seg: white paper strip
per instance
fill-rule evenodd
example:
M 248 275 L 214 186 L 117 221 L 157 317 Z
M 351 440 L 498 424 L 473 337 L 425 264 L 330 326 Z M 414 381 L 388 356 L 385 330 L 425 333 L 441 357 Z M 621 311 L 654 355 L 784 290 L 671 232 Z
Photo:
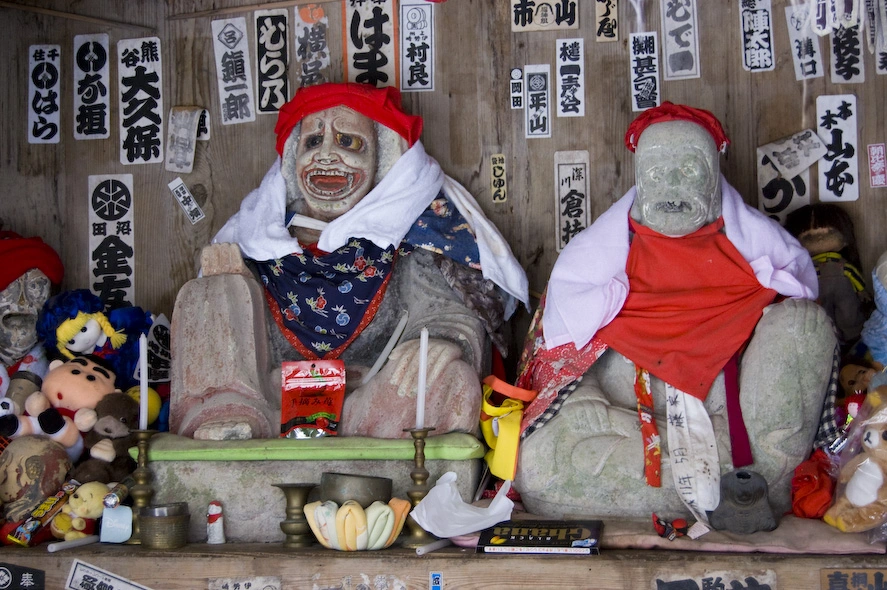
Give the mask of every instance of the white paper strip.
M 205 215 L 198 203 L 197 203 L 182 179 L 178 176 L 176 179 L 167 184 L 169 188 L 192 225 L 203 219 Z
M 521 68 L 512 68 L 510 72 L 510 79 L 509 88 L 511 109 L 522 109 L 523 107 L 524 88 L 523 81 L 523 72 Z
M 826 153 L 826 148 L 822 139 L 818 137 L 813 130 L 809 129 L 797 133 L 762 146 L 758 149 L 769 158 L 781 174 L 787 178 L 791 178 L 810 167 Z
M 665 80 L 691 79 L 700 77 L 698 29 L 696 0 L 660 0 L 662 31 L 663 68 Z
M 547 63 L 539 65 L 525 65 L 524 70 L 524 85 L 526 89 L 525 110 L 525 138 L 551 138 L 550 83 L 550 67 Z
M 555 151 L 554 161 L 556 226 L 555 230 L 557 250 L 559 253 L 575 235 L 590 225 L 591 216 L 589 175 L 590 165 L 589 151 Z
M 853 83 L 865 83 L 865 71 L 861 37 L 858 25 L 850 28 L 840 27 L 832 30 L 830 37 L 831 45 L 831 57 L 830 64 L 831 80 L 832 84 Z
M 400 89 L 405 92 L 418 91 L 433 91 L 435 78 L 434 60 L 435 46 L 434 23 L 434 5 L 424 0 L 401 0 L 400 7 L 400 68 Z
M 618 41 L 619 37 L 618 16 L 618 0 L 595 0 L 595 16 L 596 20 L 595 31 L 595 42 L 609 42 Z
M 29 87 L 27 99 L 28 111 L 28 143 L 33 144 L 60 143 L 60 84 L 61 53 L 59 45 L 30 45 L 29 50 L 29 64 L 28 71 Z
M 555 2 L 545 2 L 521 0 L 510 0 L 511 26 L 512 32 L 544 31 L 574 29 L 579 28 L 579 0 L 559 0 Z
M 767 155 L 759 148 L 757 152 L 758 202 L 759 210 L 782 224 L 789 213 L 801 207 L 810 203 L 810 168 L 806 169 L 796 176 L 789 178 L 782 176 Z
M 158 37 L 119 40 L 117 44 L 117 57 L 120 130 L 120 162 L 125 165 L 163 162 L 164 144 L 163 116 L 165 112 L 163 102 L 162 63 L 161 43 Z
M 344 64 L 346 81 L 352 82 L 367 83 L 377 87 L 398 86 L 395 47 L 397 14 L 394 0 L 375 0 L 371 2 L 342 2 L 343 10 L 343 26 L 345 33 L 345 49 Z
M 810 27 L 810 13 L 809 4 L 787 5 L 785 11 L 786 22 L 789 35 L 790 50 L 792 55 L 796 80 L 812 79 L 824 76 L 825 68 L 820 47 L 819 37 L 815 35 Z
M 297 70 L 298 87 L 308 86 L 329 81 L 330 55 L 327 35 L 329 27 L 328 20 L 322 4 L 309 4 L 295 7 L 293 24 L 295 44 L 295 60 L 298 65 Z
M 630 55 L 629 72 L 632 90 L 632 111 L 639 112 L 659 105 L 661 100 L 658 52 L 658 37 L 655 31 L 632 33 L 629 40 L 629 51 Z
M 562 39 L 557 40 L 556 59 L 557 89 L 557 117 L 581 117 L 585 116 L 584 63 L 584 39 L 580 38 Z
M 256 67 L 257 111 L 261 114 L 276 114 L 289 98 L 289 80 L 287 75 L 289 67 L 289 47 L 288 8 L 268 10 L 258 10 L 254 14 L 256 49 Z
M 493 154 L 491 157 L 491 190 L 493 203 L 505 203 L 507 200 L 507 185 L 506 162 L 504 154 Z
M 772 21 L 771 0 L 744 0 L 739 3 L 742 43 L 742 64 L 744 69 L 749 72 L 770 71 L 775 68 Z
M 172 107 L 168 117 L 168 128 L 167 151 L 165 167 L 168 171 L 187 174 L 192 171 L 194 162 L 198 129 L 201 116 L 205 110 L 201 107 Z
M 135 288 L 134 255 L 133 175 L 128 174 L 112 175 L 89 175 L 88 180 L 88 201 L 89 241 L 88 264 L 91 290 L 109 307 L 133 305 Z
M 222 123 L 226 125 L 250 122 L 255 120 L 255 103 L 246 30 L 246 21 L 244 17 L 212 21 L 212 29 L 218 88 Z
M 817 132 L 826 144 L 827 152 L 818 163 L 819 173 L 819 201 L 856 201 L 859 197 L 859 189 L 857 133 L 857 105 L 855 95 L 822 95 L 816 98 L 818 127 Z
M 91 35 L 78 35 L 74 37 L 73 48 L 73 90 L 74 136 L 76 140 L 103 139 L 110 137 L 110 90 L 111 86 L 110 73 L 109 35 L 102 33 Z

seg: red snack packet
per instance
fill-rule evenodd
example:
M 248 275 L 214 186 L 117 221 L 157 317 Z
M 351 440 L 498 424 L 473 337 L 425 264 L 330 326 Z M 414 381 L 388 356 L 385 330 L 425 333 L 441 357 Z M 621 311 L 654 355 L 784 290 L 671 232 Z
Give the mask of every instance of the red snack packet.
M 281 437 L 301 439 L 336 435 L 345 395 L 345 368 L 343 360 L 315 360 L 313 361 L 289 361 L 282 364 Z

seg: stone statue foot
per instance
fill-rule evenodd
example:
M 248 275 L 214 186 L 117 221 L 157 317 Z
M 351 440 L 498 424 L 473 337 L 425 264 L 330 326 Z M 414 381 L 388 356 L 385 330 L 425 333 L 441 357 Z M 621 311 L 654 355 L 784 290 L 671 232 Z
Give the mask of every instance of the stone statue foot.
M 196 429 L 193 436 L 194 440 L 247 440 L 253 438 L 252 428 L 248 422 L 228 421 L 217 421 L 213 422 L 206 422 Z

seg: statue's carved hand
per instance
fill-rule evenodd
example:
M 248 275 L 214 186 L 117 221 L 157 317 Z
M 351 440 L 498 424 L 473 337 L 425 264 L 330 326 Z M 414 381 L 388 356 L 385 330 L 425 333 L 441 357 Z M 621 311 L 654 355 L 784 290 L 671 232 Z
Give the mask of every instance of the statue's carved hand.
M 405 342 L 395 347 L 390 356 L 387 364 L 376 378 L 381 378 L 397 388 L 398 395 L 402 397 L 408 397 L 415 394 L 420 362 L 420 341 L 416 339 Z M 426 383 L 429 387 L 436 382 L 440 376 L 452 362 L 461 359 L 461 350 L 457 345 L 449 341 L 429 338 Z

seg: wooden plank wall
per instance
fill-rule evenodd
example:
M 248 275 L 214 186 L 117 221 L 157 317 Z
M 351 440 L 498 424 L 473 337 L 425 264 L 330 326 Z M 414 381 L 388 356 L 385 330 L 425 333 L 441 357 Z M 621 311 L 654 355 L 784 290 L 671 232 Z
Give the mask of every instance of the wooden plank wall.
M 209 16 L 171 21 L 171 16 L 216 8 L 244 6 L 249 0 L 182 0 L 131 2 L 104 0 L 27 0 L 27 5 L 114 20 L 132 25 L 101 26 L 0 5 L 2 73 L 6 82 L 0 90 L 0 136 L 3 166 L 0 170 L 0 217 L 3 227 L 27 235 L 40 235 L 60 252 L 67 270 L 65 289 L 87 286 L 87 176 L 94 174 L 133 173 L 135 182 L 136 304 L 170 316 L 177 289 L 196 274 L 199 251 L 235 210 L 243 196 L 258 183 L 274 158 L 274 116 L 259 116 L 255 123 L 221 126 Z M 594 1 L 580 0 L 580 31 L 511 33 L 509 1 L 503 0 L 452 0 L 436 6 L 437 91 L 404 95 L 407 110 L 425 116 L 424 145 L 449 174 L 467 186 L 505 235 L 529 275 L 531 291 L 541 292 L 556 256 L 554 236 L 553 159 L 556 150 L 589 150 L 592 166 L 593 216 L 597 216 L 633 184 L 633 160 L 621 141 L 631 119 L 627 38 L 630 32 L 659 29 L 659 2 L 619 0 L 620 42 L 594 43 Z M 834 85 L 827 76 L 811 82 L 795 82 L 783 8 L 790 0 L 772 0 L 777 66 L 773 72 L 749 74 L 741 67 L 738 0 L 714 2 L 698 2 L 702 69 L 701 79 L 662 83 L 662 99 L 709 109 L 721 119 L 734 143 L 721 168 L 750 204 L 756 204 L 755 147 L 815 125 L 815 98 L 822 94 L 856 93 L 859 106 L 860 200 L 845 205 L 855 224 L 866 275 L 887 245 L 881 229 L 885 226 L 887 189 L 869 189 L 864 146 L 886 141 L 887 77 L 876 75 L 873 56 L 865 54 L 866 83 Z M 163 45 L 165 106 L 202 105 L 212 110 L 212 140 L 199 146 L 194 173 L 182 176 L 206 213 L 206 219 L 192 227 L 166 187 L 175 176 L 160 165 L 123 166 L 119 164 L 117 90 L 112 88 L 112 132 L 108 140 L 74 142 L 72 134 L 71 45 L 75 34 L 108 32 L 113 47 L 119 39 L 158 35 Z M 585 37 L 586 117 L 553 120 L 552 138 L 525 140 L 521 111 L 509 109 L 508 82 L 510 69 L 528 64 L 553 64 L 557 37 Z M 57 42 L 63 49 L 62 143 L 55 145 L 29 145 L 26 138 L 28 45 Z M 341 0 L 323 2 L 329 18 L 333 79 L 341 80 Z M 506 154 L 509 196 L 505 204 L 491 204 L 489 155 Z M 515 318 L 514 345 L 521 341 L 529 315 L 524 311 Z M 830 46 L 826 38 L 820 47 L 827 56 Z M 228 16 L 250 16 L 248 11 Z

